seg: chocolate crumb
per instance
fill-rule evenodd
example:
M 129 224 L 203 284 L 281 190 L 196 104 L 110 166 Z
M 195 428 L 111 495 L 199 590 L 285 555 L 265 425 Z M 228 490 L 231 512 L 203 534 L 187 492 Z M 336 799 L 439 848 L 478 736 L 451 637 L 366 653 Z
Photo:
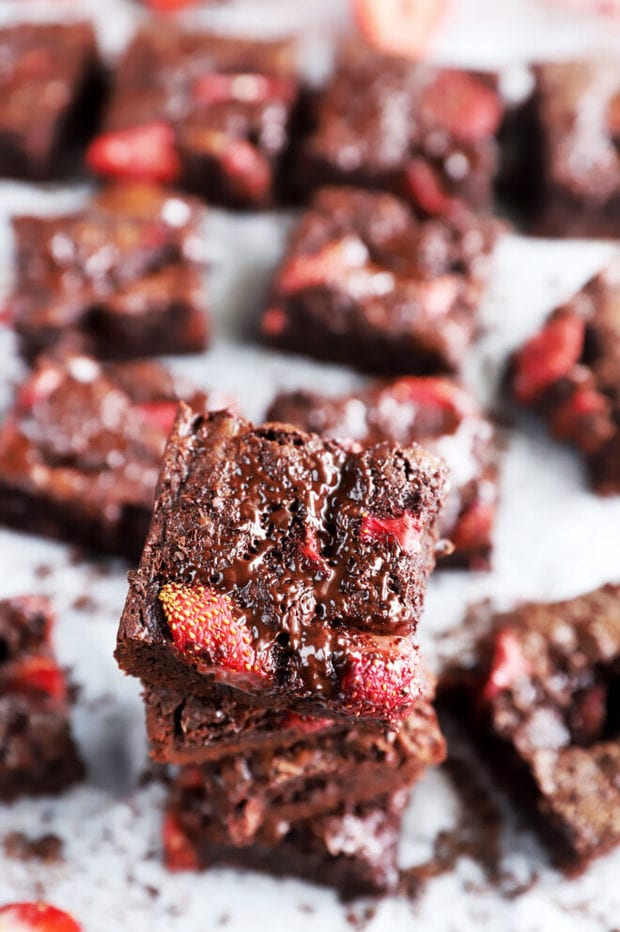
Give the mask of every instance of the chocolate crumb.
M 64 844 L 61 838 L 54 834 L 50 833 L 31 838 L 21 832 L 15 831 L 6 835 L 3 840 L 3 848 L 6 856 L 13 859 L 25 861 L 36 860 L 46 864 L 52 864 L 62 862 L 64 854 L 63 852 Z
M 91 597 L 87 595 L 82 595 L 74 600 L 71 607 L 76 610 L 79 611 L 91 613 L 97 610 L 98 606 L 97 602 Z

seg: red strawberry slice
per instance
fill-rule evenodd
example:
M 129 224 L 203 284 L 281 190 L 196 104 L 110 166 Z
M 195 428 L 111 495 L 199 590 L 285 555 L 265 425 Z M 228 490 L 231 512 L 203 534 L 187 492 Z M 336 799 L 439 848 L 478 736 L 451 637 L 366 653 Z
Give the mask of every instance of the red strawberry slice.
M 258 73 L 222 73 L 212 72 L 201 77 L 194 86 L 193 91 L 194 99 L 206 105 L 212 105 L 220 103 L 233 102 L 260 104 L 277 100 L 292 98 L 294 85 L 292 81 L 274 76 L 265 75 Z
M 440 20 L 448 5 L 446 0 L 353 0 L 353 10 L 359 29 L 369 43 L 384 53 L 409 57 L 416 57 L 422 52 L 431 36 L 437 28 Z
M 460 517 L 456 526 L 450 535 L 452 544 L 457 551 L 461 550 L 465 551 L 488 546 L 495 519 L 495 507 L 494 503 L 478 500 L 468 507 Z
M 590 385 L 584 384 L 578 386 L 570 398 L 552 413 L 552 426 L 554 434 L 563 440 L 571 440 L 587 453 L 594 453 L 615 434 L 616 429 L 613 419 L 611 401 Z
M 514 358 L 513 390 L 516 398 L 523 404 L 528 404 L 558 380 L 568 375 L 579 360 L 583 351 L 585 336 L 585 322 L 571 311 L 561 311 L 553 316 L 537 334 L 527 341 Z
M 483 702 L 489 702 L 502 692 L 512 687 L 515 681 L 529 673 L 529 665 L 516 636 L 509 629 L 498 632 L 494 647 L 494 652 L 490 672 L 481 692 L 481 698 Z
M 5 685 L 7 689 L 16 692 L 38 692 L 59 701 L 65 701 L 67 697 L 67 687 L 64 673 L 53 659 L 44 657 L 33 657 L 11 664 L 6 673 Z
M 20 902 L 6 905 L 0 908 L 0 932 L 81 932 L 81 926 L 67 913 L 53 906 L 43 902 L 34 903 L 30 902 Z
M 385 638 L 359 637 L 351 641 L 347 649 L 347 666 L 341 682 L 341 690 L 349 710 L 360 717 L 379 717 L 389 721 L 398 721 L 404 716 L 420 693 L 418 680 L 419 665 L 417 651 L 410 641 L 404 638 Z
M 282 268 L 278 277 L 278 287 L 286 294 L 295 293 L 308 288 L 342 282 L 347 274 L 353 269 L 363 268 L 368 259 L 368 252 L 362 241 L 357 236 L 346 236 L 339 240 L 329 243 L 316 253 L 292 257 Z
M 171 126 L 164 122 L 154 122 L 102 134 L 91 143 L 87 151 L 86 159 L 89 166 L 95 173 L 116 178 L 165 183 L 173 182 L 179 177 L 181 170 L 180 160 L 176 149 L 175 135 Z
M 286 312 L 281 308 L 277 307 L 267 308 L 263 314 L 261 322 L 261 329 L 263 334 L 268 337 L 277 337 L 285 329 L 286 323 Z
M 450 215 L 459 204 L 458 200 L 449 195 L 443 188 L 437 172 L 428 162 L 422 159 L 417 158 L 410 160 L 405 169 L 405 182 L 406 192 L 425 213 L 433 216 L 437 215 L 444 216 Z
M 201 663 L 207 662 L 209 669 L 217 672 L 221 678 L 235 681 L 244 680 L 249 682 L 270 679 L 271 674 L 265 657 L 259 655 L 253 647 L 250 629 L 240 615 L 236 614 L 234 604 L 229 596 L 200 585 L 191 587 L 169 582 L 162 588 L 159 595 L 175 646 L 186 658 Z
M 438 123 L 458 139 L 465 142 L 472 142 L 492 136 L 498 131 L 504 108 L 496 91 L 475 77 L 463 71 L 444 70 L 438 73 L 436 77 L 425 89 L 421 106 L 422 114 L 428 116 L 428 124 L 432 126 Z
M 148 423 L 158 428 L 168 436 L 175 420 L 178 404 L 176 401 L 153 401 L 142 403 L 137 406 L 141 414 Z
M 403 377 L 386 388 L 384 394 L 402 403 L 409 402 L 425 410 L 432 409 L 451 414 L 460 420 L 468 417 L 477 415 L 478 410 L 474 400 L 468 392 L 450 380 L 439 377 Z
M 390 538 L 398 542 L 402 549 L 409 553 L 414 553 L 420 551 L 422 529 L 418 517 L 406 511 L 401 517 L 391 518 L 380 518 L 367 514 L 363 514 L 360 529 L 360 537 L 367 540 Z
M 197 870 L 199 866 L 197 855 L 186 834 L 182 829 L 176 816 L 173 812 L 168 812 L 164 817 L 162 828 L 162 837 L 164 860 L 166 866 L 170 871 Z

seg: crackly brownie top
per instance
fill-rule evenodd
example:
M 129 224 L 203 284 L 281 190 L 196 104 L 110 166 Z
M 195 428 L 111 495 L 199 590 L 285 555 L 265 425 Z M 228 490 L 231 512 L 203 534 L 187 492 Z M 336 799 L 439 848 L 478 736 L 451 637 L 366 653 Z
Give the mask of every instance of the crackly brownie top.
M 34 596 L 26 596 L 0 600 L 0 698 L 13 697 L 19 700 L 30 700 L 63 707 L 67 699 L 67 686 L 64 674 L 56 662 L 51 648 L 50 639 L 54 620 L 49 602 L 45 598 Z
M 414 699 L 417 664 L 412 635 L 422 606 L 426 579 L 434 563 L 435 525 L 445 489 L 445 472 L 439 461 L 421 448 L 381 443 L 359 452 L 281 424 L 257 426 L 223 411 L 202 418 L 183 405 L 163 462 L 159 498 L 141 566 L 131 585 L 141 604 L 142 621 L 155 639 L 170 638 L 172 652 L 197 670 L 252 693 L 279 694 L 354 714 L 399 717 Z M 125 621 L 131 629 L 131 593 Z
M 33 151 L 47 144 L 47 134 L 50 128 L 71 102 L 73 84 L 79 80 L 89 61 L 95 54 L 95 37 L 91 26 L 85 23 L 64 24 L 45 24 L 21 24 L 0 30 L 0 129 L 24 135 L 29 141 L 28 148 Z
M 281 297 L 291 297 L 308 289 L 325 288 L 348 297 L 358 305 L 373 308 L 369 317 L 374 325 L 396 334 L 426 326 L 433 332 L 459 301 L 473 301 L 488 270 L 490 254 L 498 229 L 494 223 L 476 217 L 464 208 L 451 219 L 420 221 L 407 204 L 392 195 L 349 188 L 332 187 L 320 190 L 293 233 L 287 254 L 276 277 L 274 289 L 274 308 Z M 266 314 L 262 327 L 270 334 L 277 329 L 276 310 Z M 339 308 L 334 306 L 333 315 L 338 318 Z
M 104 366 L 87 356 L 72 356 L 64 359 L 42 358 L 31 376 L 24 382 L 17 393 L 14 407 L 0 430 L 0 470 L 3 480 L 37 493 L 63 499 L 80 497 L 86 510 L 104 510 L 109 521 L 122 505 L 131 503 L 148 508 L 152 503 L 159 465 L 167 434 L 174 420 L 178 397 L 192 397 L 192 389 L 173 379 L 160 365 L 148 361 Z M 195 394 L 193 400 L 198 405 L 207 403 L 206 396 Z
M 614 260 L 600 273 L 591 279 L 573 298 L 553 312 L 542 327 L 514 356 L 511 363 L 510 380 L 511 391 L 519 402 L 539 408 L 548 416 L 555 434 L 576 444 L 597 461 L 598 475 L 594 476 L 598 489 L 603 492 L 615 491 L 620 485 L 618 438 L 618 424 L 620 420 L 620 261 Z
M 333 78 L 318 101 L 315 130 L 309 141 L 309 149 L 319 157 L 326 159 L 343 172 L 354 173 L 359 170 L 377 174 L 417 167 L 416 158 L 429 159 L 457 182 L 467 175 L 473 159 L 478 161 L 482 152 L 494 151 L 493 137 L 499 126 L 503 110 L 500 98 L 489 82 L 465 71 L 442 69 L 379 53 L 361 45 L 351 44 L 343 50 Z
M 620 157 L 618 151 L 620 136 L 620 69 L 616 59 L 601 56 L 589 60 L 547 63 L 535 69 L 539 118 L 544 140 L 546 163 L 549 181 L 565 189 L 578 199 L 585 197 L 594 202 L 603 202 L 620 191 Z
M 84 209 L 65 215 L 47 218 L 28 216 L 16 217 L 13 222 L 17 243 L 16 285 L 9 305 L 16 322 L 34 325 L 37 321 L 57 327 L 78 323 L 85 312 L 98 302 L 129 291 L 136 282 L 148 288 L 150 279 L 158 282 L 169 266 L 201 259 L 200 225 L 204 210 L 192 200 L 146 184 L 118 184 L 100 193 Z

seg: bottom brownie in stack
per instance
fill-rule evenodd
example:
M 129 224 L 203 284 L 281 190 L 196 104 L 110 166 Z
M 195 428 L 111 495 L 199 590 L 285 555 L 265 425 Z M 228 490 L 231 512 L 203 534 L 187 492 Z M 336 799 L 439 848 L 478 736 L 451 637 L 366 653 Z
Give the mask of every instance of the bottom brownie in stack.
M 431 687 L 402 725 L 396 729 L 379 729 L 261 709 L 250 709 L 229 699 L 217 705 L 211 700 L 154 688 L 146 688 L 147 732 L 154 758 L 171 763 L 185 763 L 173 781 L 164 828 L 165 858 L 170 869 L 205 867 L 215 862 L 296 875 L 335 886 L 346 896 L 380 892 L 393 888 L 398 876 L 397 859 L 400 822 L 412 786 L 422 775 L 427 766 L 439 763 L 444 757 L 444 743 L 431 702 Z

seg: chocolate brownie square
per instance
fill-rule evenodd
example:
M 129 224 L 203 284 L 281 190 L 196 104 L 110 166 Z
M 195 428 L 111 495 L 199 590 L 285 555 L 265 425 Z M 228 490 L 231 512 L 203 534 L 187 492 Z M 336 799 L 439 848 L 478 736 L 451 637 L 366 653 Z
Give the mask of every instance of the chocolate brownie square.
M 604 495 L 620 493 L 620 319 L 618 312 L 620 297 L 620 261 L 614 260 L 566 303 L 553 311 L 539 332 L 527 341 L 512 357 L 508 377 L 509 390 L 516 401 L 540 413 L 554 436 L 575 446 L 585 455 L 592 485 L 597 493 Z
M 472 395 L 455 381 L 446 378 L 413 376 L 369 384 L 349 394 L 334 397 L 304 390 L 280 393 L 275 399 L 268 412 L 268 419 L 292 424 L 304 430 L 341 440 L 349 439 L 363 445 L 385 441 L 409 444 L 416 442 L 443 458 L 450 471 L 451 487 L 440 521 L 440 533 L 455 545 L 440 560 L 439 565 L 488 569 L 492 544 L 492 534 L 498 497 L 497 474 L 497 453 L 494 427 L 482 414 Z
M 117 70 L 114 88 L 104 124 L 104 132 L 92 143 L 86 158 L 91 169 L 102 176 L 175 183 L 207 198 L 210 203 L 239 208 L 265 208 L 278 200 L 286 173 L 291 133 L 296 122 L 300 94 L 293 43 L 285 41 L 252 41 L 197 32 L 184 32 L 166 22 L 145 26 L 131 42 Z
M 498 768 L 504 782 L 534 814 L 534 820 L 560 866 L 572 873 L 583 869 L 591 859 L 606 852 L 620 843 L 620 586 L 609 585 L 579 597 L 555 603 L 523 605 L 509 612 L 494 615 L 480 606 L 468 620 L 466 630 L 478 630 L 471 656 L 461 654 L 444 679 L 444 689 L 451 693 L 460 714 L 466 717 L 483 750 Z
M 418 209 L 430 215 L 449 215 L 460 200 L 478 209 L 489 206 L 497 163 L 496 136 L 505 109 L 492 74 L 486 76 L 453 69 L 443 69 L 380 53 L 360 44 L 350 44 L 342 51 L 333 77 L 314 103 L 313 128 L 300 149 L 300 182 L 305 190 L 328 184 L 345 184 L 386 190 L 410 200 Z
M 225 865 L 266 872 L 276 876 L 296 876 L 309 881 L 334 887 L 345 898 L 382 894 L 396 889 L 399 880 L 398 847 L 402 819 L 409 797 L 407 789 L 360 805 L 343 802 L 334 810 L 294 823 L 269 818 L 250 845 L 236 845 L 231 841 L 228 828 L 200 787 L 184 787 L 182 774 L 177 784 L 173 785 L 163 826 L 164 859 L 169 869 L 175 871 Z
M 544 63 L 534 68 L 535 91 L 527 107 L 523 130 L 530 144 L 523 148 L 524 175 L 529 179 L 535 212 L 534 229 L 539 234 L 555 236 L 596 236 L 617 238 L 620 230 L 620 65 L 615 57 L 601 55 L 583 60 Z M 523 199 L 522 177 L 515 198 Z
M 203 415 L 182 404 L 164 456 L 152 524 L 138 571 L 130 576 L 130 589 L 120 626 L 116 656 L 122 669 L 150 684 L 216 698 L 231 688 L 239 701 L 349 719 L 361 717 L 383 723 L 402 720 L 417 700 L 422 683 L 414 634 L 423 602 L 427 579 L 435 563 L 436 525 L 445 490 L 445 469 L 439 460 L 421 448 L 379 443 L 359 452 L 281 424 L 256 426 L 225 411 Z
M 60 24 L 43 24 L 25 23 L 0 29 L 0 175 L 23 179 L 44 180 L 56 177 L 71 167 L 72 159 L 94 131 L 102 99 L 103 73 L 92 27 L 86 23 Z
M 207 406 L 209 399 L 172 378 L 162 367 L 150 362 L 140 362 L 102 365 L 88 356 L 73 356 L 56 360 L 41 358 L 33 373 L 18 390 L 13 407 L 0 428 L 0 522 L 22 531 L 39 533 L 137 560 L 148 531 L 160 461 L 168 432 L 174 420 L 178 397 L 192 397 L 194 404 Z
M 332 188 L 319 191 L 294 231 L 285 256 L 273 283 L 269 304 L 261 319 L 262 336 L 274 346 L 338 362 L 344 362 L 366 371 L 384 374 L 450 372 L 458 370 L 477 328 L 476 316 L 497 231 L 496 223 L 476 218 L 464 209 L 450 219 L 420 221 L 407 204 L 391 195 L 349 188 Z
M 0 600 L 0 801 L 9 802 L 20 796 L 57 793 L 81 779 L 84 771 L 72 738 L 69 719 L 68 689 L 64 673 L 57 664 L 50 645 L 53 617 L 48 600 L 39 597 L 29 596 Z
M 118 185 L 99 194 L 83 209 L 67 215 L 48 217 L 21 216 L 13 219 L 16 242 L 16 280 L 8 308 L 24 358 L 30 362 L 42 352 L 61 346 L 101 358 L 128 358 L 169 353 L 199 352 L 207 343 L 206 303 L 200 267 L 203 209 L 192 201 L 148 185 Z

